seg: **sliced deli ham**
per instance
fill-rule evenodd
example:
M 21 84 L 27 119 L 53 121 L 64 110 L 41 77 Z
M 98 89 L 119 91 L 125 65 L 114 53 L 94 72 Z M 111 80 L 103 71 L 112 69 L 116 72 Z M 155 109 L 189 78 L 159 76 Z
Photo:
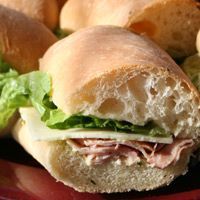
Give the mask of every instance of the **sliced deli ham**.
M 181 153 L 183 150 L 193 146 L 194 143 L 192 139 L 176 139 L 172 144 L 166 145 L 165 146 L 163 149 L 155 153 L 154 155 L 147 158 L 147 162 L 153 165 L 154 166 L 158 167 L 162 169 L 163 169 L 172 163 L 174 163 L 174 164 L 179 160 Z
M 81 154 L 86 156 L 86 164 L 91 165 L 101 164 L 106 162 L 111 159 L 116 160 L 119 164 L 124 160 L 128 166 L 132 164 L 141 161 L 141 159 L 144 159 L 152 166 L 163 169 L 170 165 L 170 164 L 174 164 L 178 161 L 183 150 L 192 147 L 194 143 L 192 139 L 174 139 L 173 144 L 163 144 L 146 142 L 134 141 L 121 141 L 105 139 L 70 139 L 66 141 L 73 149 Z

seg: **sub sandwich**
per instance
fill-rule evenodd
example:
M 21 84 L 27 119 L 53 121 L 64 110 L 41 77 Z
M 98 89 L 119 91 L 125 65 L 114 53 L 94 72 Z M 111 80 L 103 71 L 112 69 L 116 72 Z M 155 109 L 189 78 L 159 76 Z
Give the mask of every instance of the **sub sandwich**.
M 16 98 L 21 99 L 20 104 L 10 107 L 14 110 L 19 108 L 21 118 L 14 127 L 13 132 L 14 138 L 59 181 L 81 192 L 117 192 L 150 190 L 167 185 L 178 176 L 186 173 L 190 157 L 199 145 L 200 123 L 200 98 L 199 93 L 188 78 L 170 57 L 170 56 L 147 38 L 134 34 L 122 28 L 110 26 L 98 26 L 80 30 L 50 47 L 40 61 L 40 71 L 34 72 L 20 76 L 9 83 L 10 92 L 6 88 L 1 95 L 6 99 L 5 108 L 14 104 Z M 16 85 L 15 94 L 11 96 L 13 92 L 12 85 Z
M 14 79 L 20 74 L 38 70 L 39 66 L 38 58 L 42 57 L 47 48 L 57 41 L 56 37 L 42 24 L 34 20 L 27 17 L 23 14 L 11 9 L 7 8 L 3 6 L 0 6 L 0 61 L 0 98 L 2 103 L 3 101 L 1 94 L 4 86 L 10 79 Z M 3 104 L 0 107 L 0 136 L 4 133 L 8 133 L 13 121 L 14 121 L 15 117 L 12 119 L 8 125 L 3 121 L 5 120 L 4 115 L 8 115 L 5 113 L 3 114 L 4 111 Z

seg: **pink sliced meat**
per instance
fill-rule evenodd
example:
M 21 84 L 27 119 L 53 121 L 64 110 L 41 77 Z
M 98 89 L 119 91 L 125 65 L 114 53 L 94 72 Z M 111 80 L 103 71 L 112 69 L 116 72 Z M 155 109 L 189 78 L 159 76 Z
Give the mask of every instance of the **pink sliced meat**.
M 174 139 L 173 144 L 161 144 L 148 142 L 134 141 L 120 141 L 108 139 L 71 139 L 66 142 L 70 145 L 77 151 L 81 154 L 86 156 L 87 163 L 92 164 L 102 164 L 106 162 L 111 159 L 117 160 L 118 162 L 125 161 L 129 165 L 137 162 L 144 159 L 152 166 L 163 169 L 171 164 L 175 164 L 180 158 L 180 156 L 183 150 L 191 147 L 195 144 L 192 139 Z
M 181 152 L 185 149 L 186 149 L 193 146 L 194 143 L 192 139 L 177 139 L 171 144 L 165 145 L 165 146 L 162 150 L 155 153 L 154 155 L 147 158 L 147 162 L 159 168 L 163 169 L 173 163 L 174 165 L 180 158 Z

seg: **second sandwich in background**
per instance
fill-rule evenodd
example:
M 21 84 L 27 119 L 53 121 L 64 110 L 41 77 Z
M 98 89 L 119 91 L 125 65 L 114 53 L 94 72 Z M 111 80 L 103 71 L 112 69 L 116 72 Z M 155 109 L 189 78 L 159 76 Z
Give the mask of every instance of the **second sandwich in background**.
M 27 16 L 40 22 L 47 26 L 48 28 L 52 30 L 55 29 L 58 24 L 59 12 L 58 4 L 57 0 L 0 0 L 0 5 L 13 9 L 26 15 Z
M 81 28 L 97 25 L 114 25 L 129 29 L 134 32 L 146 35 L 155 41 L 159 46 L 167 51 L 173 57 L 182 57 L 191 55 L 195 53 L 195 41 L 196 35 L 200 27 L 200 5 L 199 1 L 191 0 L 100 0 L 68 0 L 61 11 L 60 18 L 60 28 L 66 31 L 75 31 Z
M 123 192 L 133 190 L 151 190 L 169 184 L 173 179 L 187 171 L 187 167 L 191 154 L 199 146 L 200 126 L 200 98 L 199 93 L 187 77 L 170 57 L 154 43 L 146 38 L 139 36 L 121 28 L 109 26 L 98 26 L 79 31 L 53 45 L 45 54 L 40 63 L 40 71 L 31 73 L 13 80 L 12 85 L 17 85 L 20 89 L 17 97 L 24 100 L 20 105 L 16 105 L 15 109 L 20 108 L 21 120 L 19 120 L 13 131 L 14 138 L 57 179 L 79 191 L 96 192 Z M 6 99 L 7 104 L 5 110 L 16 98 L 11 98 L 6 90 L 2 94 Z
M 7 109 L 6 113 L 3 112 L 4 106 L 4 100 L 2 96 L 2 92 L 5 84 L 11 80 L 16 78 L 20 74 L 30 72 L 39 69 L 39 64 L 38 59 L 42 57 L 47 48 L 57 41 L 56 37 L 55 37 L 51 31 L 42 24 L 28 17 L 23 14 L 11 9 L 7 8 L 3 6 L 0 6 L 0 63 L 0 99 L 1 103 L 0 108 L 0 136 L 4 133 L 9 133 L 12 124 L 15 119 L 14 114 Z M 6 116 L 13 116 L 13 117 L 9 124 L 5 125 Z M 15 104 L 20 103 L 20 99 L 16 99 Z M 14 93 L 10 94 L 13 95 Z

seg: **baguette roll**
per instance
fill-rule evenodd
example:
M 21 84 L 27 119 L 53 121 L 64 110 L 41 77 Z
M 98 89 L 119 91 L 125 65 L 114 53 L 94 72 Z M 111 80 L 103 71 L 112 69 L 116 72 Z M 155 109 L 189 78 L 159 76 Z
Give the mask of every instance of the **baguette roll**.
M 0 55 L 4 62 L 8 63 L 12 68 L 16 70 L 20 73 L 25 73 L 33 71 L 38 70 L 39 66 L 38 58 L 42 57 L 47 48 L 57 41 L 57 39 L 52 32 L 42 24 L 28 17 L 23 14 L 11 9 L 7 8 L 3 6 L 0 6 Z M 9 133 L 14 124 L 19 116 L 16 113 L 9 122 L 8 126 L 1 130 L 0 131 L 1 136 Z M 0 79 L 2 80 L 3 75 Z
M 70 31 L 75 31 L 81 28 L 96 25 L 114 25 L 126 28 L 138 33 L 147 35 L 174 57 L 182 57 L 191 55 L 195 53 L 195 39 L 200 26 L 200 17 L 199 2 L 192 0 L 119 0 L 121 1 L 109 0 L 96 1 L 87 0 L 83 1 L 79 0 L 69 0 L 62 9 L 60 17 L 60 25 L 63 30 Z
M 0 28 L 1 26 L 0 35 L 0 53 L 3 59 L 19 72 L 21 73 L 25 73 L 36 70 L 40 67 L 39 66 L 38 59 L 41 58 L 49 46 L 50 46 L 57 41 L 56 37 L 42 24 L 32 19 L 27 17 L 23 14 L 0 5 Z
M 2 5 L 15 10 L 19 12 L 23 13 L 28 16 L 44 24 L 49 28 L 52 30 L 55 29 L 58 24 L 58 19 L 59 15 L 58 6 L 57 0 L 0 0 L 0 5 Z
M 52 78 L 52 98 L 54 103 L 67 114 L 73 114 L 81 112 L 86 115 L 90 114 L 102 118 L 108 118 L 127 121 L 132 123 L 141 125 L 150 120 L 154 120 L 164 128 L 182 137 L 188 136 L 188 134 L 198 135 L 200 123 L 199 102 L 199 93 L 184 73 L 168 55 L 149 39 L 139 36 L 121 28 L 99 26 L 92 28 L 84 29 L 51 46 L 40 61 L 40 70 L 47 72 Z
M 40 61 L 40 70 L 49 74 L 52 81 L 52 88 L 51 97 L 56 106 L 69 116 L 78 113 L 85 115 L 90 115 L 105 119 L 110 119 L 129 122 L 138 125 L 143 125 L 151 120 L 164 129 L 169 131 L 173 140 L 171 144 L 160 144 L 165 151 L 164 158 L 160 155 L 151 163 L 148 158 L 140 156 L 140 162 L 126 163 L 120 156 L 115 159 L 115 154 L 106 162 L 91 164 L 87 162 L 88 155 L 84 154 L 86 147 L 80 147 L 81 142 L 98 142 L 93 147 L 89 149 L 88 154 L 92 156 L 91 150 L 104 156 L 105 152 L 98 148 L 101 142 L 105 144 L 104 149 L 111 147 L 109 142 L 120 143 L 114 147 L 114 151 L 122 144 L 128 145 L 132 142 L 138 144 L 138 141 L 123 140 L 95 138 L 82 138 L 65 137 L 62 131 L 57 139 L 50 139 L 48 131 L 41 128 L 41 135 L 46 135 L 44 139 L 34 137 L 35 132 L 31 129 L 28 119 L 31 115 L 26 119 L 21 110 L 22 117 L 13 129 L 13 137 L 59 181 L 81 192 L 123 192 L 133 190 L 151 190 L 168 184 L 178 176 L 187 172 L 187 166 L 191 153 L 199 146 L 200 114 L 200 97 L 198 92 L 187 77 L 170 57 L 170 56 L 147 38 L 134 34 L 122 28 L 110 26 L 98 26 L 80 30 L 51 46 Z M 146 140 L 146 145 L 155 144 Z M 80 145 L 74 145 L 74 141 L 78 141 Z M 139 144 L 144 145 L 145 139 Z M 158 142 L 153 148 L 157 148 Z M 162 164 L 157 166 L 155 162 Z M 39 125 L 35 122 L 34 127 Z M 113 133 L 117 136 L 118 132 Z

